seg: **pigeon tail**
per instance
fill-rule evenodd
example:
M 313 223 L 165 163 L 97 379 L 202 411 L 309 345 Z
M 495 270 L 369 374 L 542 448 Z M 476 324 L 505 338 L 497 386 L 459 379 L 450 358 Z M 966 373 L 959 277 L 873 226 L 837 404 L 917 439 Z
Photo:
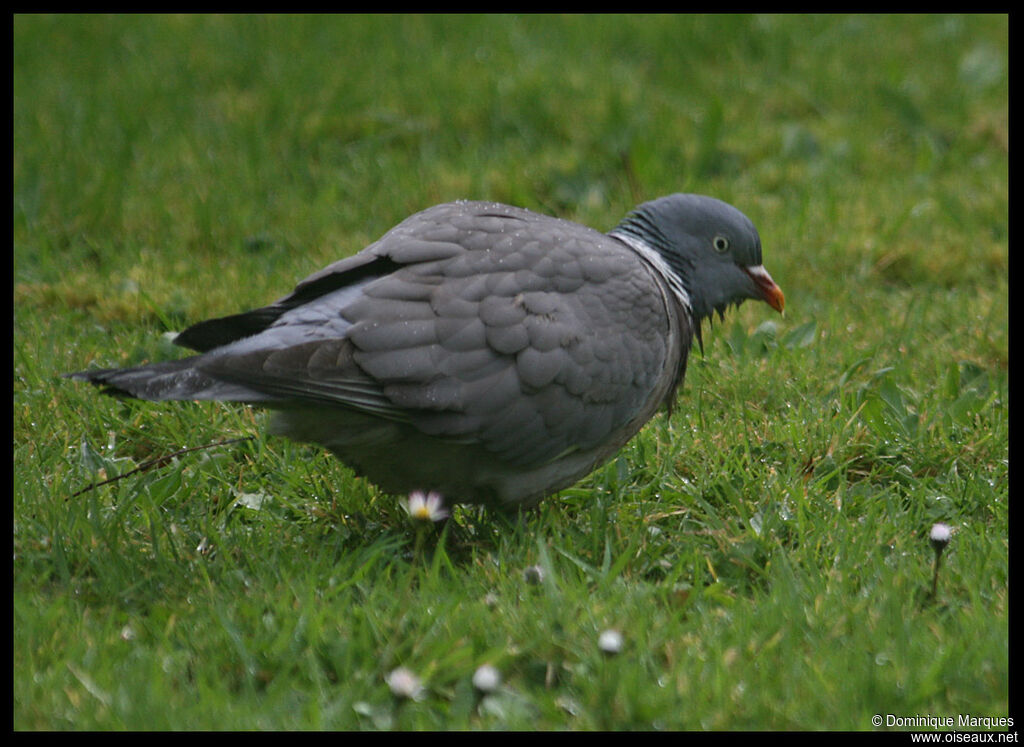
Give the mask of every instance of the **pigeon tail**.
M 184 359 L 158 363 L 123 369 L 101 369 L 67 374 L 68 378 L 92 383 L 108 394 L 151 401 L 186 400 L 212 400 L 246 402 L 267 402 L 271 397 L 234 383 L 220 381 L 205 374 L 195 365 L 200 355 Z

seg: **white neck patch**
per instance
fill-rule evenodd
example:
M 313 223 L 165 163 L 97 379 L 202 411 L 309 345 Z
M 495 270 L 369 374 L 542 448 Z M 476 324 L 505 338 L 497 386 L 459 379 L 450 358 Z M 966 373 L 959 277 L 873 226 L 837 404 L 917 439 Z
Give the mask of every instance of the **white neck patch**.
M 630 234 L 613 230 L 608 234 L 621 241 L 632 249 L 651 265 L 655 272 L 662 277 L 669 287 L 678 302 L 687 310 L 688 314 L 692 317 L 693 313 L 689 296 L 679 277 L 668 264 L 660 253 L 642 240 Z

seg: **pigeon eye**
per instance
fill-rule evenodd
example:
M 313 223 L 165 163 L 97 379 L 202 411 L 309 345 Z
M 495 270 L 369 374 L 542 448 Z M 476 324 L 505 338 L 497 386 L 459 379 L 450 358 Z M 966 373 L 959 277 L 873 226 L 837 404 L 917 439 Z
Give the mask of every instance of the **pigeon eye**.
M 720 253 L 723 253 L 728 250 L 729 246 L 729 241 L 725 236 L 719 236 L 714 237 L 712 244 L 715 250 Z

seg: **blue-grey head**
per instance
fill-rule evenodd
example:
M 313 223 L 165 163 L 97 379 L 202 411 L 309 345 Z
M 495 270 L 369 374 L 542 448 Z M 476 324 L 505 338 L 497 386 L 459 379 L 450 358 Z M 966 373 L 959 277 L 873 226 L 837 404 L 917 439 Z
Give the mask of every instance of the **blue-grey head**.
M 668 266 L 688 297 L 690 306 L 696 321 L 711 316 L 716 310 L 721 316 L 730 304 L 738 305 L 745 299 L 763 300 L 780 313 L 784 307 L 784 295 L 763 266 L 760 238 L 752 222 L 740 211 L 721 200 L 696 194 L 674 194 L 641 204 L 636 208 L 610 233 L 635 246 L 637 240 L 656 251 Z

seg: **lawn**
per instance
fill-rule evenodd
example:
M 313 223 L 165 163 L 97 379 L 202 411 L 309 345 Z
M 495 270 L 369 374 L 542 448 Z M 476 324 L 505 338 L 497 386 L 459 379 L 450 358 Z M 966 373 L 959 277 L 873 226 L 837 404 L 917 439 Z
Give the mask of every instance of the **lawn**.
M 976 729 L 1007 728 L 1008 706 L 1008 19 L 1004 16 L 16 16 L 13 20 L 13 724 L 16 729 L 401 729 L 930 730 L 968 716 Z M 235 405 L 119 401 L 60 376 L 69 371 L 178 357 L 168 335 L 202 319 L 267 304 L 324 264 L 359 250 L 410 213 L 455 198 L 500 200 L 608 230 L 636 203 L 680 190 L 714 195 L 740 207 L 760 228 L 766 266 L 787 295 L 785 317 L 750 302 L 705 330 L 672 415 L 657 417 L 607 465 L 521 518 L 462 508 L 442 532 L 412 528 L 398 497 L 381 493 L 320 450 L 265 435 L 263 412 Z M 953 528 L 936 580 L 929 531 L 937 521 Z M 414 698 L 395 695 L 386 678 L 402 666 L 420 681 Z M 485 692 L 472 683 L 483 664 L 500 672 L 501 684 Z M 598 645 L 609 629 L 623 636 L 617 654 Z

